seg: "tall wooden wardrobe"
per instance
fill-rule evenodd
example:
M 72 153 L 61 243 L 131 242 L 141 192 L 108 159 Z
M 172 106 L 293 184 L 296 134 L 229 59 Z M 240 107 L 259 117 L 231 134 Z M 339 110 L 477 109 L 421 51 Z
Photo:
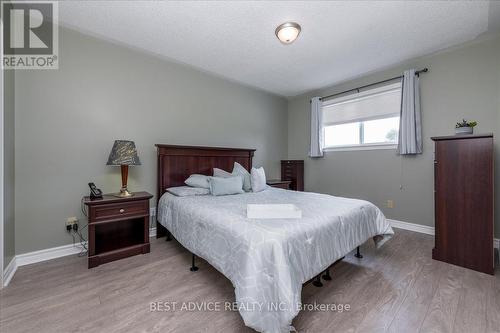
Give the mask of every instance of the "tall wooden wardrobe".
M 432 252 L 435 259 L 493 275 L 494 268 L 493 228 L 494 220 L 494 161 L 493 138 L 492 134 L 484 135 L 465 135 L 434 137 L 435 147 L 434 175 L 435 179 L 435 247 Z

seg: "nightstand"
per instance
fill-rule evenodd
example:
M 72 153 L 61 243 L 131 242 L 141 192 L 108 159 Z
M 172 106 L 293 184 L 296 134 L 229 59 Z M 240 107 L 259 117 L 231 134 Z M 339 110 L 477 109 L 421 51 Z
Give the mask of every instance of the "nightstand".
M 289 190 L 292 182 L 293 181 L 288 180 L 268 180 L 267 179 L 266 184 L 272 187 L 285 189 Z
M 95 267 L 108 262 L 139 254 L 144 254 L 150 252 L 149 235 L 149 200 L 154 196 L 147 192 L 136 192 L 133 196 L 126 198 L 119 198 L 110 194 L 104 195 L 102 199 L 98 199 L 92 200 L 88 197 L 84 197 L 83 202 L 88 208 L 88 268 Z

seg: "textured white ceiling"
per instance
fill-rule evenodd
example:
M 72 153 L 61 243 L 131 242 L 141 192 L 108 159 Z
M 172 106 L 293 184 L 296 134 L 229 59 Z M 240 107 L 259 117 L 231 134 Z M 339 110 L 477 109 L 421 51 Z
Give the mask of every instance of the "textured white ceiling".
M 488 29 L 489 1 L 483 1 L 286 1 L 198 1 L 194 2 L 178 1 L 69 1 L 61 2 L 59 19 L 62 24 L 99 37 L 116 41 L 151 52 L 242 83 L 284 96 L 292 96 L 339 82 L 473 39 Z M 292 45 L 282 45 L 273 34 L 276 26 L 291 19 L 302 25 L 302 33 Z

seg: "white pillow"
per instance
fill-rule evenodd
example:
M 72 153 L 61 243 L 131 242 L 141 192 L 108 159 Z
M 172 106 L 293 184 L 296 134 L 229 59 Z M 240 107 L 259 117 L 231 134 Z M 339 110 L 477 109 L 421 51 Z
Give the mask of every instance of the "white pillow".
M 235 177 L 229 177 L 225 178 L 221 177 L 210 177 L 209 184 L 210 182 L 210 190 L 211 194 L 215 196 L 237 194 L 245 193 L 242 188 L 243 182 L 242 178 L 238 176 Z
M 252 191 L 255 192 L 259 192 L 264 190 L 267 189 L 265 172 L 263 167 L 259 167 L 261 168 L 252 168 L 251 171 L 251 181 Z
M 209 176 L 197 174 L 192 174 L 185 180 L 185 184 L 192 187 L 204 188 L 208 189 L 210 188 L 209 183 Z
M 234 176 L 230 173 L 224 170 L 217 168 L 213 168 L 213 176 L 216 177 L 220 177 L 225 178 L 232 177 Z
M 185 186 L 180 186 L 178 187 L 172 187 L 167 189 L 166 191 L 176 196 L 183 197 L 189 196 L 206 195 L 210 194 L 210 190 L 206 188 L 195 187 Z
M 234 176 L 238 175 L 243 177 L 243 190 L 247 192 L 251 191 L 252 189 L 251 180 L 251 176 L 249 172 L 241 165 L 235 161 L 232 173 L 233 177 Z

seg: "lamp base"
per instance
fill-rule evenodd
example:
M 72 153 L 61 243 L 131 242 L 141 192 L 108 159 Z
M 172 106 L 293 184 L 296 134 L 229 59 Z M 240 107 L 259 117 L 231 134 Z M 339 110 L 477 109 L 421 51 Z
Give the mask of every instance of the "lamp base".
M 125 198 L 134 196 L 134 193 L 129 192 L 127 188 L 122 188 L 119 193 L 113 195 L 116 197 Z

